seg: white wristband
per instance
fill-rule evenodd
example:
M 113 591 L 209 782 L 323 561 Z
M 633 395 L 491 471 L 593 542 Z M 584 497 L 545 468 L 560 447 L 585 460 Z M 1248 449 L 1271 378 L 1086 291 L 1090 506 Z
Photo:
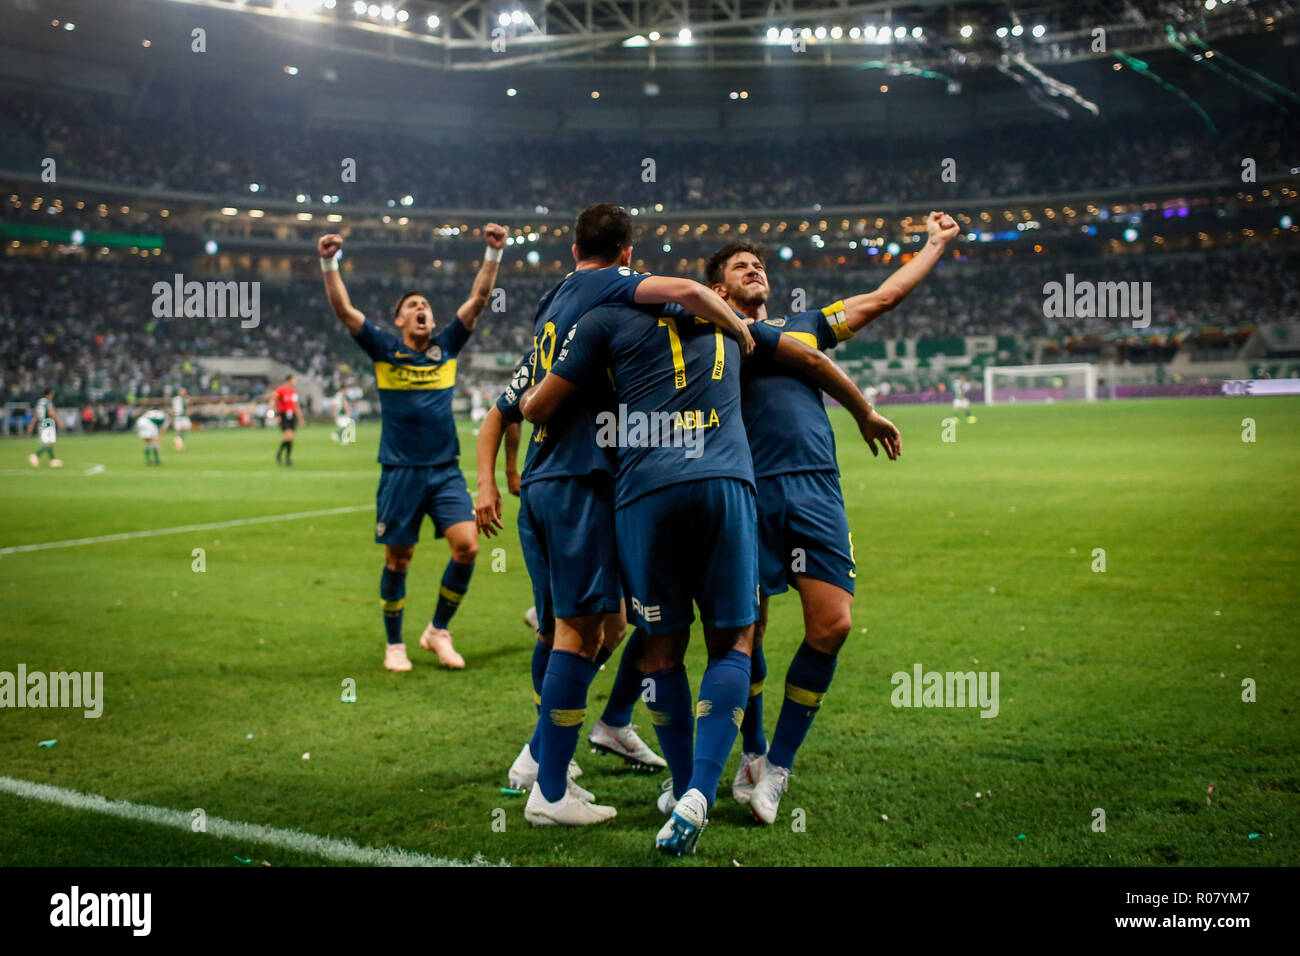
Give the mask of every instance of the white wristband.
M 503 257 L 503 248 L 495 248 L 488 246 L 485 251 L 485 261 L 501 262 Z
M 325 273 L 333 271 L 338 271 L 338 263 L 337 258 L 333 257 L 326 258 L 322 257 L 320 260 L 320 265 L 322 273 Z

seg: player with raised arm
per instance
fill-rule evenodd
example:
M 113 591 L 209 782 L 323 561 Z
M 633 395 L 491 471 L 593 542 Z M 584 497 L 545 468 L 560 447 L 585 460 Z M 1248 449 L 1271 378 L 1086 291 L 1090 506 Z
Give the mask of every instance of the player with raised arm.
M 749 697 L 741 730 L 743 756 L 733 784 L 733 798 L 749 805 L 757 820 L 772 824 L 795 756 L 830 685 L 838 653 L 851 628 L 851 609 L 856 575 L 853 544 L 839 483 L 834 437 L 817 385 L 786 369 L 754 362 L 742 375 L 742 406 L 757 482 L 761 598 Z M 874 290 L 819 309 L 777 318 L 767 318 L 768 283 L 761 246 L 732 242 L 709 259 L 707 281 L 739 312 L 818 349 L 830 349 L 903 301 L 939 260 L 947 244 L 958 232 L 957 224 L 946 214 L 933 211 L 927 219 L 928 240 L 924 248 Z M 785 592 L 791 584 L 799 591 L 805 623 L 804 639 L 786 673 L 784 700 L 770 749 L 763 729 L 762 696 L 767 667 L 762 650 L 770 595 Z M 873 412 L 875 436 L 898 450 L 898 431 L 888 420 Z
M 404 672 L 412 669 L 401 634 L 406 577 L 425 514 L 433 520 L 436 537 L 446 537 L 451 551 L 432 618 L 420 639 L 420 647 L 436 655 L 443 666 L 462 670 L 466 662 L 455 649 L 447 627 L 467 592 L 478 551 L 474 507 L 458 464 L 459 444 L 452 408 L 458 355 L 472 333 L 494 286 L 506 238 L 506 228 L 491 222 L 482 230 L 488 247 L 470 293 L 446 327 L 437 332 L 432 307 L 419 292 L 405 292 L 396 303 L 394 318 L 400 337 L 371 321 L 352 305 L 339 272 L 337 257 L 344 241 L 337 233 L 321 237 L 318 246 L 326 293 L 333 310 L 358 345 L 373 361 L 380 399 L 382 427 L 378 460 L 383 467 L 377 493 L 376 543 L 385 545 L 385 566 L 381 577 L 380 591 L 387 642 L 385 668 Z
M 550 650 L 534 663 L 535 673 L 542 672 L 536 753 L 539 769 L 524 815 L 534 825 L 586 825 L 614 817 L 614 807 L 596 805 L 571 790 L 566 776 L 586 711 L 587 690 L 599 666 L 594 663 L 606 636 L 606 616 L 621 612 L 623 591 L 613 533 L 613 459 L 596 444 L 596 416 L 613 401 L 608 383 L 593 382 L 555 418 L 532 432 L 521 482 L 520 539 L 533 588 L 540 634 L 553 634 Z M 550 368 L 557 346 L 582 314 L 603 303 L 644 304 L 679 303 L 735 337 L 747 354 L 754 346 L 745 323 L 713 292 L 695 280 L 636 273 L 630 266 L 632 251 L 632 219 L 626 209 L 608 203 L 589 206 L 575 220 L 573 247 L 575 270 L 542 297 L 534 320 L 534 359 L 529 372 L 530 381 L 540 380 Z
M 46 388 L 37 403 L 27 430 L 28 435 L 38 429 L 40 446 L 36 452 L 29 455 L 28 462 L 33 467 L 39 467 L 39 460 L 42 455 L 49 455 L 51 467 L 61 467 L 63 462 L 54 455 L 54 448 L 58 433 L 57 413 L 53 404 L 54 388 Z
M 740 407 L 739 350 L 703 320 L 673 306 L 652 310 L 607 305 L 587 313 L 568 335 L 549 375 L 522 397 L 521 412 L 533 422 L 549 423 L 581 389 L 612 377 L 618 407 L 601 415 L 597 439 L 602 447 L 617 449 L 616 516 L 617 548 L 634 621 L 646 631 L 643 669 L 653 691 L 646 698 L 674 783 L 660 809 L 673 814 L 658 834 L 656 846 L 678 855 L 693 852 L 742 717 L 749 684 L 751 640 L 757 613 L 758 564 L 753 470 Z M 845 403 L 865 428 L 872 427 L 871 410 L 852 381 L 825 356 L 761 323 L 751 328 L 759 347 L 755 361 L 777 360 L 812 378 Z M 695 605 L 699 606 L 709 658 L 701 683 L 693 743 L 690 690 L 683 662 Z
M 282 433 L 282 441 L 276 452 L 276 461 L 283 464 L 292 466 L 292 451 L 296 428 L 303 418 L 296 388 L 296 375 L 290 373 L 285 380 L 274 392 L 275 410 L 279 418 L 279 423 Z

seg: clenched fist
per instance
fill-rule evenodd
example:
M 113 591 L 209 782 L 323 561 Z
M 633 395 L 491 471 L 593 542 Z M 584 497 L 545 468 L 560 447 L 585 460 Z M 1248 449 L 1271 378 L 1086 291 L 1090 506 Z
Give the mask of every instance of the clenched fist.
M 483 231 L 486 242 L 489 247 L 495 249 L 500 249 L 504 247 L 507 235 L 507 231 L 505 227 L 496 223 L 489 223 L 484 227 Z
M 955 237 L 959 231 L 959 226 L 953 218 L 944 212 L 931 211 L 927 219 L 927 231 L 931 239 L 946 243 Z
M 343 242 L 341 235 L 335 234 L 328 234 L 321 237 L 318 241 L 318 251 L 321 258 L 326 259 L 332 259 L 341 249 Z

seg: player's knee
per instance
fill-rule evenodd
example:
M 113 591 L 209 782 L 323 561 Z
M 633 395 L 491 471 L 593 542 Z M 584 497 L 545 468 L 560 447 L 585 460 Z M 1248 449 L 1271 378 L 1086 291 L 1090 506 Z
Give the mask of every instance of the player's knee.
M 453 560 L 462 564 L 474 563 L 477 557 L 479 550 L 477 539 L 471 539 L 466 542 L 461 542 L 456 545 L 453 545 L 451 551 Z
M 389 570 L 405 574 L 408 569 L 413 556 L 413 548 L 388 546 L 385 553 L 385 565 Z
M 847 608 L 841 608 L 825 615 L 815 622 L 806 636 L 808 643 L 821 652 L 833 655 L 839 652 L 852 628 L 851 611 Z

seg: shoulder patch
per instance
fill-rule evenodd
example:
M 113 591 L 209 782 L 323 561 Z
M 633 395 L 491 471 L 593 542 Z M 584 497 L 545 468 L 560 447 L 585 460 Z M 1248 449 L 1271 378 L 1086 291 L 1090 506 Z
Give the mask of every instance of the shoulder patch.
M 779 328 L 784 327 L 787 321 L 785 317 L 780 317 L 776 318 L 770 318 L 762 320 L 767 324 Z

